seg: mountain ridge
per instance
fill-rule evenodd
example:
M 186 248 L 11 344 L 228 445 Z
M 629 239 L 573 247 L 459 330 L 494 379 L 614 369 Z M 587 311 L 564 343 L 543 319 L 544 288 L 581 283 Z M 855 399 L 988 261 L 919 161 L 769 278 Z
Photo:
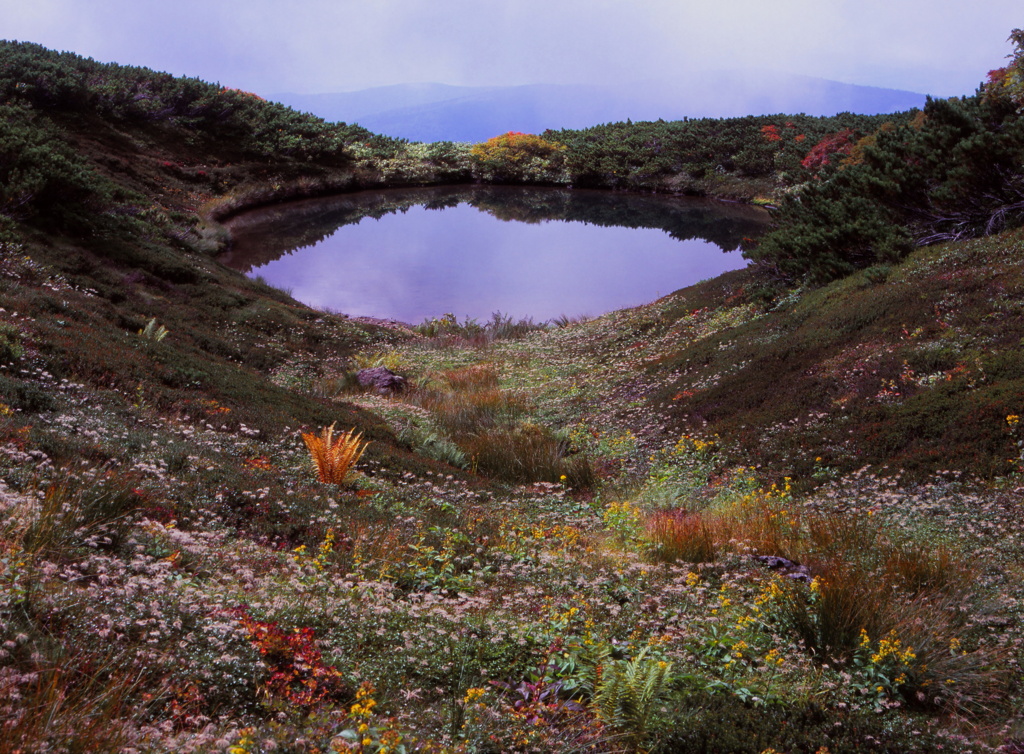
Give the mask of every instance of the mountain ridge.
M 878 114 L 923 107 L 927 95 L 916 92 L 850 84 L 815 77 L 764 71 L 754 75 L 739 71 L 720 71 L 709 74 L 689 74 L 672 79 L 656 78 L 619 85 L 534 84 L 474 87 L 427 83 L 393 85 L 348 92 L 312 94 L 276 93 L 269 98 L 332 121 L 356 122 L 372 131 L 413 141 L 480 141 L 509 130 L 538 133 L 548 129 L 583 128 L 609 122 L 672 120 L 691 118 L 718 118 L 781 113 L 804 113 L 810 115 L 833 115 L 843 112 Z

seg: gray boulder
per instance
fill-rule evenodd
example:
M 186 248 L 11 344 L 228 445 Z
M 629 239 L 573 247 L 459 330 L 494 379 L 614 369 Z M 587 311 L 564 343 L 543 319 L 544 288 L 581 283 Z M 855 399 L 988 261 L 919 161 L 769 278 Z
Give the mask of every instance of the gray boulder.
M 360 387 L 371 388 L 381 395 L 388 395 L 402 392 L 406 387 L 406 379 L 383 366 L 361 369 L 356 375 Z
M 808 567 L 785 558 L 778 556 L 766 555 L 757 555 L 753 559 L 773 571 L 792 579 L 807 582 L 812 581 Z

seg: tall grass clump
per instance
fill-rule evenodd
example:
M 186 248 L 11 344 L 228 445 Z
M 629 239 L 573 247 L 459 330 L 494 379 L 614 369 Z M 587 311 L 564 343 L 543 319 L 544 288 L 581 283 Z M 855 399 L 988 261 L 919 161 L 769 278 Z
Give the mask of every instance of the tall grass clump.
M 717 553 L 717 548 L 711 530 L 701 515 L 688 512 L 684 509 L 675 509 L 657 512 L 646 521 L 646 533 L 650 557 L 657 562 L 678 562 L 701 563 L 714 561 Z
M 308 450 L 320 482 L 341 485 L 362 455 L 369 443 L 361 442 L 362 433 L 356 434 L 354 428 L 343 434 L 334 437 L 334 423 L 322 430 L 320 436 L 313 433 L 303 433 L 302 438 Z
M 514 428 L 495 428 L 482 431 L 464 438 L 462 445 L 477 470 L 504 481 L 515 483 L 527 483 L 541 481 L 556 483 L 561 481 L 571 488 L 590 487 L 593 482 L 593 472 L 588 461 L 581 456 L 566 457 L 566 443 L 553 435 L 547 428 L 534 424 L 525 424 Z
M 87 546 L 106 549 L 117 548 L 131 526 L 131 514 L 141 506 L 142 499 L 137 491 L 125 482 L 96 480 L 87 486 L 77 487 L 69 483 L 49 486 L 43 496 L 38 511 L 24 532 L 23 551 L 58 560 L 74 547 Z
M 122 751 L 138 738 L 137 729 L 146 710 L 138 705 L 139 680 L 108 664 L 97 667 L 95 658 L 80 656 L 60 658 L 53 664 L 20 674 L 12 667 L 0 676 L 0 718 L 3 722 L 0 738 L 0 754 L 23 754 L 27 752 L 57 751 L 82 752 Z
M 765 584 L 756 602 L 770 621 L 788 630 L 822 661 L 838 660 L 850 668 L 865 694 L 901 699 L 920 706 L 951 707 L 974 714 L 990 707 L 1004 694 L 1009 677 L 1006 651 L 981 635 L 975 628 L 991 610 L 978 595 L 977 570 L 967 558 L 943 543 L 888 530 L 884 524 L 870 516 L 815 513 L 804 523 L 806 537 L 795 551 L 815 576 L 809 585 L 776 576 Z
M 528 421 L 531 405 L 524 394 L 500 388 L 498 371 L 493 364 L 482 363 L 428 375 L 406 398 L 430 412 L 436 424 L 451 440 L 463 455 L 453 457 L 468 459 L 468 465 L 473 470 L 510 483 L 563 482 L 572 487 L 589 487 L 593 482 L 593 470 L 583 456 L 568 456 L 568 444 L 546 427 Z
M 516 320 L 510 315 L 494 312 L 489 320 L 482 323 L 475 319 L 467 317 L 460 323 L 453 313 L 446 313 L 440 317 L 428 319 L 413 329 L 419 334 L 446 343 L 465 343 L 476 346 L 483 347 L 500 340 L 516 340 L 534 332 L 548 330 L 548 324 L 543 322 L 538 323 L 529 317 Z

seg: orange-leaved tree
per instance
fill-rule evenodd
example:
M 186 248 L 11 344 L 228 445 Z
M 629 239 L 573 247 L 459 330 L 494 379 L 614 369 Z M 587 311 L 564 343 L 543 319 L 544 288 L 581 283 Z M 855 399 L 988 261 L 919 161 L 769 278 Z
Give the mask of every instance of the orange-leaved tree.
M 982 88 L 987 99 L 1007 99 L 1024 109 L 1024 30 L 1014 28 L 1009 38 L 1016 46 L 1015 51 L 1008 56 L 1011 60 L 1009 65 L 989 72 L 988 81 Z

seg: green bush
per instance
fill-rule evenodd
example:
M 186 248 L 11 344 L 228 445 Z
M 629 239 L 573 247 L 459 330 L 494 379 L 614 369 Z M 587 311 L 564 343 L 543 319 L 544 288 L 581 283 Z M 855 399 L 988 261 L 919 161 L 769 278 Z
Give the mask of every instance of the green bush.
M 881 128 L 856 160 L 823 170 L 819 179 L 786 199 L 777 214 L 776 229 L 745 254 L 781 279 L 820 285 L 859 269 L 897 262 L 916 246 L 985 235 L 1024 223 L 1024 118 L 1010 99 L 978 94 L 970 98 L 928 101 L 921 118 L 902 126 Z

